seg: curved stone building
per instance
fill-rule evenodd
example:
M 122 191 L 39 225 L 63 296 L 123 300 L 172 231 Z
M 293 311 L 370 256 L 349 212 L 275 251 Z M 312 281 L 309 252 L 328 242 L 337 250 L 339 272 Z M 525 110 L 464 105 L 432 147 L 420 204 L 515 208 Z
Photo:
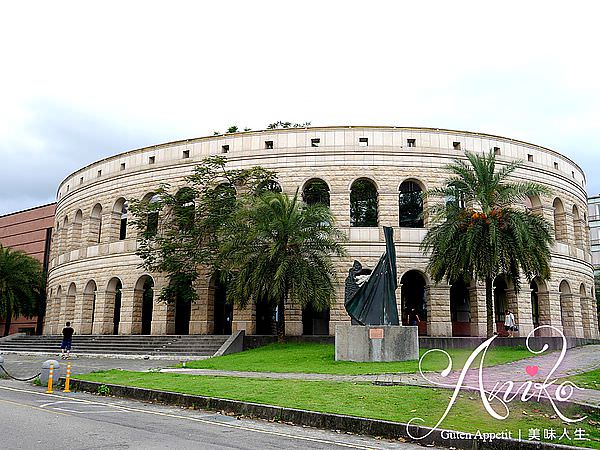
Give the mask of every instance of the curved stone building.
M 567 336 L 598 337 L 598 324 L 593 299 L 593 273 L 588 235 L 585 175 L 577 164 L 554 150 L 511 139 L 478 133 L 437 129 L 390 127 L 327 127 L 243 132 L 178 141 L 121 153 L 89 165 L 68 176 L 59 186 L 48 285 L 48 302 L 45 333 L 58 334 L 64 322 L 71 319 L 78 334 L 225 334 L 242 328 L 249 334 L 271 334 L 273 312 L 257 306 L 241 311 L 225 304 L 223 290 L 215 280 L 205 276 L 197 286 L 201 299 L 193 305 L 155 303 L 152 296 L 166 283 L 160 274 L 145 273 L 136 254 L 136 231 L 127 221 L 127 199 L 152 198 L 154 189 L 164 182 L 183 187 L 185 178 L 206 155 L 226 154 L 230 168 L 261 166 L 276 171 L 282 191 L 292 193 L 299 187 L 306 202 L 319 201 L 329 204 L 338 224 L 348 235 L 348 257 L 338 261 L 340 290 L 337 303 L 327 312 L 302 311 L 289 306 L 286 312 L 287 334 L 333 334 L 337 323 L 350 321 L 343 307 L 342 283 L 354 258 L 371 268 L 384 250 L 382 226 L 394 226 L 400 287 L 397 293 L 399 310 L 404 318 L 407 309 L 415 307 L 421 316 L 420 333 L 432 336 L 485 336 L 485 291 L 480 283 L 433 284 L 425 272 L 427 260 L 418 249 L 429 224 L 418 216 L 422 207 L 420 191 L 441 185 L 448 174 L 443 167 L 469 150 L 478 153 L 494 151 L 500 164 L 518 159 L 525 162 L 514 174 L 514 180 L 539 182 L 551 188 L 552 196 L 529 199 L 524 206 L 554 222 L 556 239 L 552 252 L 552 279 L 545 282 L 536 280 L 516 294 L 501 275 L 495 281 L 495 320 L 501 324 L 506 306 L 513 310 L 523 336 L 537 325 L 549 324 L 564 330 Z

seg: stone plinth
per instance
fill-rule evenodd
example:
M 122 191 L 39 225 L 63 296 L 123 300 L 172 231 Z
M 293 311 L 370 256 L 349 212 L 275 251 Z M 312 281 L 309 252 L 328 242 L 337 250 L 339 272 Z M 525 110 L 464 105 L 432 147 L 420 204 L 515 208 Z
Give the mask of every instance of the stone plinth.
M 367 326 L 344 324 L 336 325 L 335 336 L 335 360 L 362 362 L 381 362 L 415 360 L 419 358 L 418 328 L 414 326 Z

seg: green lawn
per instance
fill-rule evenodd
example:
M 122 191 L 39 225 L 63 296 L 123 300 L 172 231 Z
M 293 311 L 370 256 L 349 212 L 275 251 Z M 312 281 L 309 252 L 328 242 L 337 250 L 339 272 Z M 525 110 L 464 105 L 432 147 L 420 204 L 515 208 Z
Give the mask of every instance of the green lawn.
M 571 376 L 564 379 L 571 381 L 581 388 L 600 390 L 600 368 L 595 370 Z
M 335 361 L 335 350 L 333 344 L 297 343 L 288 343 L 282 344 L 276 343 L 234 354 L 186 363 L 185 367 L 234 371 L 267 372 L 319 373 L 326 374 L 348 374 L 352 375 L 390 373 L 414 373 L 418 371 L 418 361 L 375 363 L 360 363 L 345 361 Z M 490 366 L 514 361 L 524 358 L 534 356 L 524 347 L 499 347 L 491 347 L 486 356 L 485 365 Z M 424 370 L 433 371 L 443 370 L 447 364 L 447 358 L 439 352 L 435 352 L 427 356 L 423 366 Z M 472 352 L 470 349 L 448 349 L 453 361 L 453 369 L 461 369 Z M 427 350 L 421 349 L 421 355 Z
M 113 370 L 76 376 L 81 379 L 110 384 L 117 384 L 238 400 L 325 412 L 404 422 L 418 416 L 426 420 L 422 425 L 433 426 L 439 420 L 448 404 L 450 392 L 446 390 L 405 386 L 386 387 L 363 383 L 256 379 L 246 378 L 197 376 L 169 373 L 135 372 Z M 441 428 L 470 432 L 500 432 L 506 429 L 517 435 L 519 428 L 526 438 L 530 428 L 553 428 L 561 432 L 565 426 L 571 435 L 578 426 L 585 429 L 591 441 L 583 442 L 584 446 L 600 449 L 600 414 L 591 415 L 583 422 L 577 425 L 566 425 L 557 419 L 550 407 L 540 405 L 532 401 L 528 403 L 514 402 L 509 404 L 510 414 L 508 419 L 501 421 L 491 418 L 484 409 L 476 393 L 462 393 Z M 561 411 L 569 417 L 577 417 L 578 411 L 570 407 L 561 407 Z M 575 442 L 563 441 L 562 443 L 579 444 Z

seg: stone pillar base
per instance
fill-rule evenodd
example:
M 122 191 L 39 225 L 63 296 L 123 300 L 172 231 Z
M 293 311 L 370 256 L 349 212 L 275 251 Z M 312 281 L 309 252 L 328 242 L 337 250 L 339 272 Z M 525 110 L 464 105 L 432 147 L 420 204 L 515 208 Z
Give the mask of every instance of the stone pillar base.
M 232 333 L 234 333 L 238 331 L 244 331 L 246 335 L 251 335 L 255 334 L 255 323 L 251 320 L 235 320 L 235 317 L 232 324 Z
M 452 324 L 445 322 L 427 322 L 427 335 L 435 337 L 452 337 Z
M 285 324 L 285 334 L 288 336 L 301 336 L 303 333 L 303 325 L 302 321 L 286 321 Z
M 416 326 L 372 326 L 350 325 L 337 325 L 335 336 L 335 344 L 336 360 L 363 362 L 381 362 L 415 360 L 419 359 L 419 351 L 418 330 Z
M 199 335 L 212 334 L 214 331 L 214 323 L 204 320 L 191 320 L 189 324 L 189 334 Z

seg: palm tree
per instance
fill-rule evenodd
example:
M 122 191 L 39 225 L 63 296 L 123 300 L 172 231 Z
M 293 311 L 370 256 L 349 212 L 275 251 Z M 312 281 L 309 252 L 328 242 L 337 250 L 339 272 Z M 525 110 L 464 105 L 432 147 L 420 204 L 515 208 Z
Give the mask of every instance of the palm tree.
M 9 332 L 12 318 L 23 315 L 29 317 L 33 316 L 36 308 L 43 279 L 42 267 L 39 261 L 21 251 L 16 251 L 0 245 L 0 317 L 4 318 L 5 324 L 3 336 L 7 336 Z
M 487 317 L 487 334 L 490 338 L 494 334 L 493 317 L 493 279 L 500 274 L 505 274 L 518 292 L 522 273 L 530 281 L 537 276 L 547 280 L 551 274 L 549 266 L 552 226 L 548 221 L 521 206 L 526 198 L 549 193 L 548 188 L 532 182 L 508 182 L 507 177 L 521 165 L 522 161 L 516 161 L 496 169 L 495 153 L 491 152 L 487 155 L 480 156 L 466 151 L 466 160 L 458 159 L 446 167 L 452 175 L 442 187 L 428 191 L 425 196 L 442 198 L 441 202 L 427 209 L 432 224 L 421 245 L 422 252 L 431 254 L 427 269 L 436 283 L 445 278 L 449 282 L 460 280 L 485 280 Z
M 227 285 L 227 300 L 243 307 L 251 300 L 255 302 L 268 302 L 272 308 L 277 307 L 277 335 L 280 342 L 284 340 L 285 332 L 284 309 L 288 300 L 304 307 L 310 306 L 318 312 L 330 307 L 335 297 L 335 271 L 331 257 L 344 255 L 345 251 L 341 243 L 345 236 L 334 226 L 334 220 L 329 208 L 321 204 L 308 205 L 299 201 L 297 192 L 291 199 L 286 193 L 266 192 L 252 198 L 242 207 L 229 226 L 229 237 L 221 249 L 218 267 Z

